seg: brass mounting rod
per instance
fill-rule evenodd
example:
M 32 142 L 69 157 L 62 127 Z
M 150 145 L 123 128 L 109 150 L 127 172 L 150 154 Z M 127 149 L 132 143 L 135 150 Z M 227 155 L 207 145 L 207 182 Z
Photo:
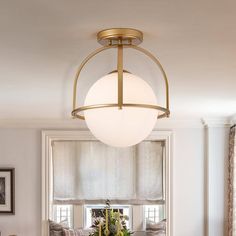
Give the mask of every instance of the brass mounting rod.
M 118 45 L 118 54 L 117 63 L 118 79 L 118 103 L 119 109 L 122 109 L 123 103 L 123 45 Z

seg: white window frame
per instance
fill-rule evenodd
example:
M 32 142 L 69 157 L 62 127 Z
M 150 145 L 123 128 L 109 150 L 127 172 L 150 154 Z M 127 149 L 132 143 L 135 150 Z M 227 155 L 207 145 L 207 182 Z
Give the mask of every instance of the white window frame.
M 50 189 L 52 178 L 50 171 L 51 166 L 52 154 L 52 142 L 60 140 L 70 140 L 75 141 L 85 140 L 89 141 L 92 140 L 96 140 L 92 134 L 88 131 L 83 130 L 79 131 L 48 130 L 46 131 L 42 131 L 42 160 L 41 164 L 42 168 L 41 172 L 42 176 L 41 186 L 42 198 L 42 215 L 41 223 L 42 227 L 41 234 L 43 236 L 49 236 L 48 223 L 49 215 L 51 211 L 50 207 L 52 200 L 49 196 L 52 196 L 52 189 Z M 173 209 L 172 186 L 172 165 L 173 135 L 171 131 L 153 131 L 146 140 L 153 141 L 165 141 L 165 156 L 166 160 L 165 183 L 165 200 L 167 224 L 167 229 L 166 236 L 173 236 L 173 214 L 172 209 Z

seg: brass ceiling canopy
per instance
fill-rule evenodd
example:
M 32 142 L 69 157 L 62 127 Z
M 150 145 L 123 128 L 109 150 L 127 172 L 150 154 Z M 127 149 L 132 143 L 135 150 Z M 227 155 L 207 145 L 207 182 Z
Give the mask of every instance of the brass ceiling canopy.
M 143 40 L 143 33 L 140 31 L 135 29 L 127 28 L 113 28 L 111 29 L 106 29 L 99 32 L 98 31 L 97 37 L 97 41 L 102 45 L 116 45 L 120 43 L 124 45 L 127 44 L 139 45 Z
M 159 60 L 150 52 L 145 49 L 138 46 L 143 40 L 143 33 L 139 30 L 128 28 L 112 28 L 100 31 L 97 35 L 97 40 L 102 46 L 87 56 L 82 62 L 77 71 L 74 82 L 73 93 L 73 109 L 71 114 L 73 118 L 77 118 L 85 120 L 89 128 L 87 121 L 86 116 L 89 110 L 99 110 L 99 113 L 102 109 L 106 109 L 112 108 L 113 111 L 115 107 L 116 108 L 122 111 L 123 106 L 126 109 L 135 108 L 146 109 L 147 112 L 150 109 L 157 111 L 157 119 L 169 117 L 170 113 L 169 106 L 169 91 L 168 80 L 165 72 Z M 123 77 L 127 76 L 127 72 L 123 69 L 123 51 L 126 47 L 140 52 L 144 54 L 156 64 L 161 72 L 164 81 L 165 87 L 165 106 L 161 106 L 160 104 L 146 104 L 145 102 L 129 103 L 124 103 L 123 84 Z M 95 104 L 86 104 L 82 106 L 77 106 L 77 90 L 78 80 L 81 72 L 84 67 L 93 57 L 102 52 L 109 49 L 117 49 L 117 68 L 115 69 L 117 76 L 117 102 L 115 103 L 110 101 L 104 104 L 103 102 L 99 103 L 99 99 L 95 99 Z M 101 125 L 96 117 L 95 122 Z M 96 137 L 99 139 L 93 132 L 94 131 L 90 129 L 94 135 Z M 106 120 L 105 114 L 104 116 L 102 120 Z M 108 144 L 109 142 L 103 141 Z M 116 127 L 116 124 L 112 125 Z M 106 129 L 106 126 L 103 127 Z

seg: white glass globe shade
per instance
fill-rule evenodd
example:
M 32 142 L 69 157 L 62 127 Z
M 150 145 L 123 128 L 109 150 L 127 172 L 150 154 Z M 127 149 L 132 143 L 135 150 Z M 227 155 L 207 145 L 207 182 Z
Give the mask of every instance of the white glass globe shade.
M 158 112 L 156 109 L 152 109 L 136 107 L 123 107 L 120 109 L 117 107 L 111 107 L 107 108 L 101 108 L 88 110 L 84 111 L 85 120 L 88 127 L 95 137 L 99 140 L 108 145 L 118 147 L 125 147 L 134 145 L 142 141 L 149 135 L 156 123 Z M 94 83 L 89 90 L 85 99 L 85 106 L 100 104 L 118 104 L 118 73 L 114 72 L 103 77 Z M 123 74 L 123 103 L 146 104 L 156 105 L 157 103 L 156 97 L 152 89 L 147 82 L 146 82 L 139 77 L 129 73 L 125 72 Z

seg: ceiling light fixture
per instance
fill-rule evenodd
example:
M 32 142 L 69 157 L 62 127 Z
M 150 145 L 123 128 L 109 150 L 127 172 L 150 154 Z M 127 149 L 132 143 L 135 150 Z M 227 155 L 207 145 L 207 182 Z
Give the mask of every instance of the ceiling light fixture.
M 150 133 L 154 127 L 157 119 L 167 117 L 169 117 L 170 112 L 169 107 L 169 92 L 167 76 L 159 60 L 147 50 L 137 46 L 143 39 L 143 33 L 139 30 L 127 28 L 114 28 L 101 31 L 97 34 L 97 41 L 104 46 L 96 50 L 86 57 L 79 67 L 74 81 L 73 98 L 73 108 L 72 117 L 85 120 L 88 127 L 95 137 L 99 140 L 111 146 L 124 147 L 135 145 L 145 139 Z M 165 107 L 158 105 L 155 94 L 149 84 L 139 77 L 128 72 L 123 69 L 123 48 L 130 48 L 143 53 L 156 63 L 162 73 L 165 85 L 165 95 L 166 102 Z M 77 86 L 79 77 L 82 70 L 89 60 L 99 53 L 112 48 L 117 48 L 117 69 L 95 82 L 89 90 L 85 99 L 84 106 L 77 107 Z

